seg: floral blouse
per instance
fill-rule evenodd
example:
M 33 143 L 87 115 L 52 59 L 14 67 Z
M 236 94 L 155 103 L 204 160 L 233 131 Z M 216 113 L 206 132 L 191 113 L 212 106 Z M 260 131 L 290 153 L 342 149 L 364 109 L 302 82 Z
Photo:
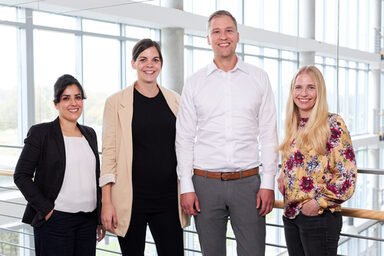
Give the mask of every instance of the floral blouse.
M 319 214 L 322 214 L 325 209 L 329 210 L 332 212 L 341 210 L 341 204 L 352 196 L 355 187 L 357 171 L 354 153 L 350 136 L 346 126 L 343 120 L 339 115 L 333 114 L 328 114 L 328 120 L 331 131 L 331 136 L 327 143 L 327 150 L 325 155 L 318 155 L 312 149 L 306 155 L 302 154 L 295 144 L 295 139 L 291 144 L 291 150 L 288 158 L 283 159 L 282 168 L 284 179 L 285 190 L 284 201 L 284 216 L 291 219 L 295 218 L 300 212 L 303 204 L 313 199 L 317 201 L 320 207 Z M 304 127 L 309 119 L 300 119 L 299 127 Z

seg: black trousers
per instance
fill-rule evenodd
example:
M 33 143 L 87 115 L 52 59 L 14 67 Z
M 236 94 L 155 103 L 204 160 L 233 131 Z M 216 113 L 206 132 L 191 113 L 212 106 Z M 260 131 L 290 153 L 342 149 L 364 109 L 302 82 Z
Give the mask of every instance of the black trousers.
M 324 211 L 323 214 L 316 216 L 307 216 L 301 213 L 294 219 L 289 219 L 283 216 L 286 243 L 289 255 L 296 256 L 336 256 L 339 238 L 342 226 L 342 217 L 340 212 L 331 213 L 330 211 Z
M 40 227 L 34 228 L 34 235 L 36 256 L 86 256 L 84 255 L 91 256 L 96 254 L 96 239 L 97 219 L 96 212 L 88 213 L 68 213 L 54 210 L 50 218 Z
M 175 210 L 155 213 L 132 213 L 130 225 L 127 233 L 125 237 L 118 236 L 118 240 L 120 245 L 121 251 L 123 256 L 144 256 L 146 231 L 148 225 L 152 234 L 156 247 L 158 256 L 184 256 L 183 239 L 183 231 L 181 227 L 177 209 L 173 209 Z

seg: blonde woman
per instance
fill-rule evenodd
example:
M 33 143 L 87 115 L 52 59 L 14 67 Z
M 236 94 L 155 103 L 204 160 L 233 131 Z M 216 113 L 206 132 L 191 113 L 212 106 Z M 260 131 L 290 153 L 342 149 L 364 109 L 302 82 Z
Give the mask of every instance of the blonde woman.
M 294 256 L 307 255 L 336 255 L 339 237 L 342 225 L 341 204 L 352 196 L 355 187 L 357 170 L 355 161 L 355 157 L 350 136 L 344 121 L 339 115 L 328 113 L 325 82 L 321 73 L 315 66 L 306 66 L 299 69 L 293 79 L 287 104 L 285 128 L 285 137 L 280 147 L 283 156 L 282 169 L 278 182 L 278 187 L 284 198 L 284 213 L 283 217 L 286 241 L 289 254 Z

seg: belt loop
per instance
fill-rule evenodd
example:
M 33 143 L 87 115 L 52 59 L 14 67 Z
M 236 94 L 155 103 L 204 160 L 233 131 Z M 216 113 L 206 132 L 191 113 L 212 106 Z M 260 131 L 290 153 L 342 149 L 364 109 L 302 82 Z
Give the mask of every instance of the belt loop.
M 242 177 L 242 171 L 240 171 L 240 180 Z
M 207 178 L 207 171 L 205 171 L 205 178 Z

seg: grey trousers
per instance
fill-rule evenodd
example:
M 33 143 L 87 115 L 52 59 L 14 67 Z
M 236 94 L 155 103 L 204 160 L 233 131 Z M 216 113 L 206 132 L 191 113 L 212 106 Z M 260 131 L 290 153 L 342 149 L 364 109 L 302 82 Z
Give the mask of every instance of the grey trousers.
M 226 181 L 216 179 L 212 179 L 194 175 L 193 180 L 194 187 L 200 204 L 200 208 L 201 212 L 195 217 L 195 221 L 203 256 L 226 256 L 226 236 L 228 215 L 236 238 L 238 256 L 265 256 L 265 236 L 266 232 L 265 221 L 265 217 L 260 216 L 256 207 L 256 196 L 260 186 L 260 176 L 256 175 L 242 179 Z

